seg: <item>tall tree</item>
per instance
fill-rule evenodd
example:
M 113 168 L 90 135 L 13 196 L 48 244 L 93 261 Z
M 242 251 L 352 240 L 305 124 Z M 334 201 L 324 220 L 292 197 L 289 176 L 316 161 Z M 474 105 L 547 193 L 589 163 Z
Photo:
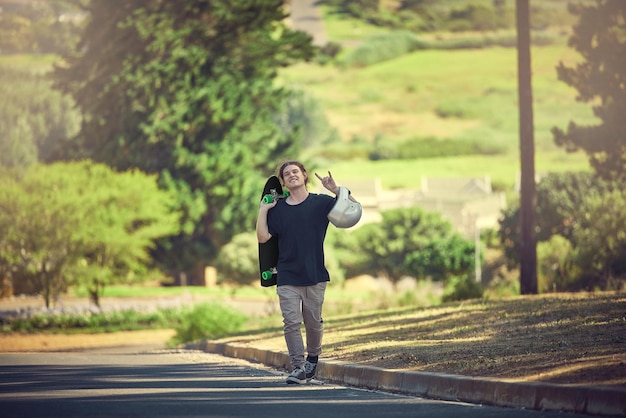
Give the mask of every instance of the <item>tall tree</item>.
M 158 173 L 161 186 L 177 192 L 178 204 L 184 213 L 181 234 L 161 243 L 155 255 L 172 271 L 200 272 L 206 261 L 214 257 L 219 247 L 234 235 L 251 227 L 255 211 L 259 169 L 267 173 L 281 157 L 298 152 L 294 139 L 281 134 L 271 116 L 281 105 L 287 93 L 273 84 L 277 69 L 299 60 L 311 59 L 314 51 L 309 35 L 286 28 L 283 0 L 128 0 L 112 6 L 109 0 L 92 0 L 87 8 L 90 18 L 80 43 L 72 55 L 64 56 L 66 64 L 55 71 L 59 87 L 73 95 L 85 117 L 80 134 L 59 150 L 57 158 L 89 157 L 121 169 L 135 167 L 149 173 Z
M 571 68 L 561 62 L 557 68 L 558 78 L 578 90 L 577 101 L 592 103 L 594 113 L 600 120 L 600 124 L 592 126 L 583 126 L 571 121 L 566 131 L 556 127 L 552 130 L 555 142 L 569 151 L 583 150 L 588 154 L 591 165 L 597 174 L 605 178 L 617 178 L 626 179 L 626 137 L 623 126 L 626 113 L 626 3 L 622 0 L 597 0 L 594 5 L 570 4 L 570 11 L 580 17 L 575 27 L 568 44 L 582 55 L 583 60 Z

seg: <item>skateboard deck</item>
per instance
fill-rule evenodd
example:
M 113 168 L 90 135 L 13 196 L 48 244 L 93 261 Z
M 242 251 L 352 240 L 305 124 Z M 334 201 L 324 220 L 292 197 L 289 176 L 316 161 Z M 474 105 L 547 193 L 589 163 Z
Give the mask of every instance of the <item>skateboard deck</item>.
M 278 246 L 278 241 L 276 237 L 273 237 L 265 243 L 259 243 L 259 265 L 261 286 L 266 287 L 277 285 L 277 263 L 279 255 Z M 275 200 L 287 197 L 289 192 L 283 192 L 280 180 L 275 176 L 271 176 L 267 181 L 265 185 L 260 199 L 266 203 L 270 203 Z

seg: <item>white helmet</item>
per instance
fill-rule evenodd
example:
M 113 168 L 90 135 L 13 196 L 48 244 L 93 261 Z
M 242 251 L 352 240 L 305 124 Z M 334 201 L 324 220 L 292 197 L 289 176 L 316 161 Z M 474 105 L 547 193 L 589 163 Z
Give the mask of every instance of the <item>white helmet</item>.
M 362 213 L 362 208 L 360 204 L 349 199 L 349 190 L 343 186 L 339 186 L 339 191 L 336 198 L 336 203 L 328 215 L 328 218 L 332 224 L 339 228 L 349 228 L 355 225 L 360 220 Z

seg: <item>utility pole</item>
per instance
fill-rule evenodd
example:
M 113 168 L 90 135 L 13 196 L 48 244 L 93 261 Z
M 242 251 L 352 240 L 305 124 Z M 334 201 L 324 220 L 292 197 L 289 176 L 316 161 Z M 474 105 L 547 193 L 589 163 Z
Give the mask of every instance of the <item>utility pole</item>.
M 518 59 L 518 86 L 519 108 L 520 153 L 521 165 L 521 195 L 520 212 L 521 216 L 520 283 L 521 294 L 538 294 L 537 282 L 536 225 L 536 192 L 534 158 L 534 133 L 531 73 L 530 34 L 530 13 L 529 0 L 516 0 L 517 41 Z

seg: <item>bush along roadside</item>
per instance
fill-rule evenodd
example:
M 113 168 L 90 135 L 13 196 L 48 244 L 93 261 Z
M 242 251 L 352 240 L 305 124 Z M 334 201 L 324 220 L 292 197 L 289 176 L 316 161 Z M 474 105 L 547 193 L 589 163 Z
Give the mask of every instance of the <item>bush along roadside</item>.
M 189 342 L 219 338 L 227 335 L 236 333 L 241 331 L 247 322 L 247 316 L 230 308 L 217 304 L 209 304 L 205 303 L 196 305 L 181 318 L 182 320 L 175 328 L 176 332 L 175 336 L 167 343 L 169 347 Z
M 172 346 L 202 339 L 218 338 L 242 330 L 247 321 L 247 317 L 239 312 L 218 304 L 203 303 L 198 305 L 156 310 L 151 312 L 143 312 L 131 309 L 122 311 L 106 312 L 58 313 L 40 313 L 27 317 L 3 318 L 0 327 L 1 333 L 44 333 L 85 334 L 152 329 L 173 329 L 177 332 L 167 346 Z
M 162 329 L 173 328 L 183 321 L 181 317 L 185 315 L 184 308 L 169 308 L 148 312 L 142 312 L 133 309 L 107 312 L 96 312 L 88 311 L 77 313 L 60 313 L 56 312 L 46 313 L 37 313 L 27 317 L 2 318 L 1 333 L 10 333 L 14 332 L 23 333 L 94 333 L 123 331 L 147 329 Z

